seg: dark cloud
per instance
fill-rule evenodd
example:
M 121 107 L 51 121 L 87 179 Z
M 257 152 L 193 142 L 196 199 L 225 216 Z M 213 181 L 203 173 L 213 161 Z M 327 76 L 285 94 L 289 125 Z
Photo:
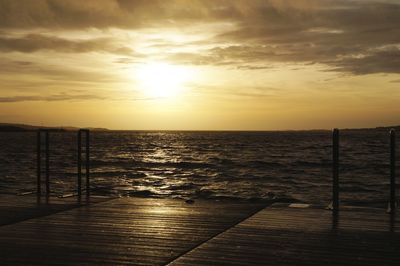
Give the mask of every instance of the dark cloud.
M 339 60 L 331 65 L 336 65 L 337 68 L 332 70 L 343 72 L 349 72 L 360 75 L 361 74 L 384 73 L 393 73 L 400 74 L 400 49 L 391 49 L 393 50 L 380 51 L 360 57 L 353 57 Z
M 244 66 L 249 69 L 276 63 L 324 64 L 332 70 L 356 74 L 385 73 L 400 73 L 397 57 L 400 44 L 400 2 L 392 0 L 251 0 L 195 0 L 191 1 L 179 0 L 111 0 L 107 1 L 91 0 L 82 1 L 68 0 L 61 1 L 53 0 L 0 0 L 0 32 L 7 32 L 16 29 L 27 29 L 44 28 L 56 31 L 62 29 L 75 29 L 82 30 L 90 28 L 104 29 L 111 28 L 119 28 L 128 29 L 170 27 L 181 29 L 188 25 L 215 22 L 229 22 L 232 27 L 203 43 L 214 46 L 214 48 L 193 53 L 168 53 L 166 57 L 177 62 L 191 64 L 232 65 L 236 67 Z M 128 48 L 117 46 L 109 39 L 79 40 L 70 40 L 44 35 L 29 35 L 21 38 L 0 37 L 0 51 L 6 52 L 10 51 L 31 52 L 45 49 L 58 51 L 79 53 L 93 51 L 103 51 L 128 55 L 133 52 Z M 155 47 L 168 49 L 168 43 L 157 43 Z
M 16 96 L 4 97 L 0 97 L 0 102 L 3 103 L 13 103 L 17 102 L 36 101 L 69 101 L 80 100 L 78 101 L 85 100 L 101 100 L 106 98 L 94 95 L 82 94 L 78 95 L 62 94 L 55 94 L 57 95 L 43 96 L 37 96 L 33 95 L 29 96 Z
M 272 67 L 273 66 L 263 65 L 240 65 L 236 67 L 238 68 L 237 69 L 254 70 L 267 69 L 271 69 Z
M 87 85 L 103 83 L 102 84 L 121 81 L 112 73 L 108 73 L 94 68 L 93 70 L 83 69 L 79 69 L 79 67 L 75 66 L 52 64 L 41 62 L 35 62 L 19 60 L 15 60 L 5 57 L 0 57 L 1 64 L 0 65 L 0 78 L 10 76 L 10 74 L 18 74 L 22 75 L 22 79 L 16 78 L 11 81 L 14 83 L 23 83 L 22 87 L 33 86 L 37 81 L 42 87 L 54 86 L 58 84 L 66 84 L 79 83 Z M 23 79 L 24 75 L 34 75 L 41 78 L 39 79 Z M 0 79 L 3 89 L 6 80 Z
M 245 98 L 249 99 L 270 98 L 275 98 L 287 94 L 283 89 L 279 88 L 264 86 L 249 86 L 244 88 L 243 86 L 237 87 L 233 86 L 225 89 L 218 86 L 209 85 L 205 85 L 191 84 L 191 88 L 197 93 L 214 95 L 212 97 L 233 98 L 237 98 L 241 99 Z M 215 94 L 216 89 L 217 90 L 224 93 L 220 93 L 217 97 Z
M 69 1 L 71 0 L 60 1 L 34 0 L 36 1 L 26 0 L 17 1 L 9 0 L 0 0 L 0 28 L 21 28 L 25 29 L 32 28 L 51 28 L 66 29 L 88 27 L 96 27 L 100 28 L 112 26 L 118 14 L 118 12 L 113 15 L 116 1 Z
M 221 13 L 220 9 L 213 9 L 221 4 L 210 0 L 204 1 L 191 1 L 189 4 L 187 1 L 177 0 L 166 1 L 160 0 L 87 0 L 83 1 L 69 0 L 57 1 L 59 0 L 22 0 L 18 1 L 12 0 L 0 0 L 0 28 L 22 28 L 26 29 L 31 28 L 79 29 L 86 28 L 108 28 L 112 27 L 125 28 L 137 28 L 157 24 L 164 24 L 173 25 L 175 20 L 190 20 L 203 18 L 211 13 Z
M 131 65 L 133 64 L 142 62 L 143 61 L 139 59 L 141 58 L 145 58 L 145 56 L 144 55 L 136 54 L 135 57 L 124 57 L 118 58 L 112 62 L 119 64 L 127 65 Z
M 218 20 L 240 20 L 260 16 L 263 7 L 273 7 L 280 11 L 288 8 L 304 10 L 317 5 L 319 1 L 313 0 L 234 0 L 194 0 L 190 1 L 184 0 L 89 0 L 82 1 L 70 0 L 18 0 L 0 0 L 0 28 L 62 28 L 66 29 L 77 28 L 107 28 L 111 27 L 130 28 L 148 27 L 150 25 L 168 25 L 177 26 L 176 22 L 185 22 L 196 21 L 200 22 Z M 325 0 L 328 4 L 334 2 L 333 0 Z
M 264 7 L 258 15 L 241 21 L 238 29 L 218 35 L 220 42 L 247 43 L 239 45 L 214 49 L 209 52 L 210 58 L 218 60 L 226 60 L 233 59 L 239 62 L 257 62 L 261 61 L 274 62 L 294 62 L 321 63 L 336 71 L 349 72 L 356 74 L 387 73 L 400 73 L 399 58 L 398 52 L 400 45 L 400 3 L 364 1 L 338 1 L 315 9 L 301 10 L 279 10 L 273 7 Z
M 96 100 L 100 100 L 129 101 L 148 101 L 160 99 L 164 97 L 147 97 L 143 98 L 123 97 L 125 98 L 117 97 L 114 98 L 98 96 L 90 94 L 80 94 L 76 95 L 68 94 L 56 94 L 54 95 L 46 96 L 30 95 L 18 96 L 0 97 L 0 103 L 8 103 L 29 102 L 33 102 L 42 101 L 47 102 L 70 101 L 81 101 Z
M 323 47 L 318 47 L 307 44 L 291 44 L 283 47 L 261 46 L 256 45 L 252 46 L 232 46 L 221 48 L 216 48 L 210 49 L 202 53 L 180 53 L 169 55 L 169 59 L 185 64 L 210 65 L 235 65 L 239 69 L 265 69 L 273 67 L 273 63 L 293 63 L 306 65 L 318 63 L 327 65 L 327 70 L 334 71 L 352 73 L 357 75 L 377 73 L 400 73 L 400 48 L 394 47 L 384 47 L 380 49 L 364 48 L 366 49 L 344 48 L 335 45 Z
M 29 34 L 19 38 L 5 37 L 0 37 L 0 51 L 3 52 L 19 51 L 17 52 L 29 53 L 44 50 L 50 50 L 59 52 L 74 53 L 99 52 L 107 52 L 119 54 L 132 55 L 133 51 L 129 48 L 121 46 L 116 46 L 110 39 L 102 38 L 86 40 L 70 40 L 53 36 L 37 34 Z
M 266 5 L 252 11 L 252 16 L 238 18 L 239 27 L 234 30 L 220 34 L 215 38 L 218 43 L 236 43 L 236 45 L 221 46 L 194 54 L 181 53 L 170 55 L 171 58 L 185 63 L 223 65 L 233 63 L 239 65 L 245 64 L 256 67 L 263 62 L 267 67 L 269 63 L 314 63 L 325 64 L 329 68 L 336 71 L 349 72 L 355 74 L 388 73 L 400 73 L 398 52 L 400 45 L 400 3 L 365 1 L 326 1 L 324 6 L 317 5 L 312 8 L 278 8 L 272 5 Z

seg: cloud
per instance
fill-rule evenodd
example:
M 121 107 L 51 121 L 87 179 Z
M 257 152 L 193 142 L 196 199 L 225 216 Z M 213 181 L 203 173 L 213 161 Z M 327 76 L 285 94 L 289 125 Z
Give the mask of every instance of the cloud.
M 327 1 L 325 6 L 318 6 L 314 9 L 278 9 L 272 6 L 261 8 L 259 14 L 241 20 L 237 29 L 220 34 L 217 38 L 222 43 L 235 43 L 239 45 L 220 47 L 209 51 L 209 58 L 217 60 L 256 62 L 262 61 L 271 62 L 296 63 L 300 62 L 325 64 L 329 68 L 339 71 L 357 74 L 386 73 L 400 73 L 400 69 L 398 61 L 398 49 L 387 48 L 391 46 L 400 46 L 400 4 L 389 2 L 359 1 L 339 1 L 335 3 Z
M 232 64 L 237 66 L 244 65 L 256 68 L 261 65 L 268 66 L 273 63 L 291 63 L 312 64 L 316 63 L 326 65 L 327 69 L 359 75 L 377 73 L 400 73 L 398 52 L 400 45 L 400 4 L 388 1 L 325 1 L 326 5 L 313 4 L 308 6 L 304 3 L 297 5 L 291 5 L 292 1 L 273 1 L 274 5 L 260 5 L 258 9 L 250 10 L 251 16 L 237 16 L 237 28 L 221 33 L 214 38 L 215 47 L 195 53 L 180 53 L 170 54 L 166 57 L 187 64 L 223 65 Z
M 86 40 L 70 40 L 52 36 L 37 34 L 29 34 L 19 38 L 5 37 L 0 37 L 0 51 L 3 52 L 19 51 L 17 52 L 29 53 L 44 50 L 48 50 L 60 52 L 71 53 L 101 52 L 107 52 L 126 55 L 130 55 L 134 52 L 129 48 L 121 46 L 119 47 L 114 45 L 110 39 L 105 38 L 101 38 Z
M 177 0 L 173 1 L 151 0 L 87 0 L 83 1 L 69 0 L 57 1 L 59 0 L 23 0 L 19 1 L 9 0 L 0 0 L 0 28 L 17 28 L 21 29 L 38 28 L 69 29 L 98 28 L 102 29 L 115 27 L 122 28 L 138 28 L 155 23 L 172 24 L 171 19 L 189 19 L 194 16 L 198 18 L 204 15 L 208 12 L 208 8 L 200 8 L 207 3 L 212 4 L 211 0 L 203 3 L 194 0 L 189 6 L 186 1 Z M 191 9 L 190 5 L 196 7 Z
M 217 0 L 194 0 L 189 2 L 184 0 L 111 0 L 107 1 L 91 0 L 82 1 L 68 0 L 61 1 L 53 0 L 19 0 L 0 0 L 0 37 L 0 51 L 4 52 L 17 51 L 26 53 L 43 50 L 73 53 L 81 53 L 99 51 L 131 56 L 133 52 L 128 46 L 118 45 L 118 37 L 73 40 L 56 37 L 58 30 L 84 30 L 94 28 L 102 30 L 104 35 L 109 28 L 119 28 L 134 31 L 141 29 L 154 29 L 162 32 L 163 28 L 183 29 L 188 26 L 219 22 L 231 25 L 203 42 L 203 47 L 199 44 L 196 52 L 186 50 L 173 43 L 168 48 L 168 42 L 152 47 L 161 51 L 163 57 L 175 62 L 184 64 L 211 65 L 241 67 L 249 69 L 276 63 L 324 64 L 329 69 L 358 75 L 377 73 L 400 73 L 396 59 L 397 51 L 386 47 L 400 45 L 400 2 L 390 0 L 270 0 Z M 54 35 L 31 34 L 21 37 L 4 37 L 6 33 L 15 30 L 32 30 L 35 29 L 46 29 Z M 126 59 L 118 61 L 122 63 L 130 61 Z M 377 63 L 372 66 L 373 59 Z M 210 34 L 214 30 L 209 28 Z
M 143 97 L 139 98 L 131 97 L 118 97 L 112 98 L 108 97 L 89 94 L 72 94 L 63 93 L 59 94 L 55 94 L 47 96 L 31 95 L 0 97 L 0 103 L 6 103 L 29 102 L 33 102 L 42 101 L 47 102 L 70 101 L 77 101 L 100 100 L 104 100 L 111 101 L 109 100 L 118 101 L 150 101 L 154 100 L 163 99 L 163 97 Z
M 260 13 L 259 9 L 266 7 L 273 7 L 278 10 L 295 9 L 305 10 L 321 4 L 316 0 L 245 0 L 194 0 L 189 2 L 185 0 L 87 0 L 83 1 L 69 0 L 60 1 L 56 0 L 22 0 L 18 1 L 12 0 L 0 0 L 0 28 L 50 28 L 61 29 L 104 28 L 114 27 L 125 28 L 138 28 L 156 24 L 161 25 L 175 25 L 177 21 L 182 21 L 227 20 L 239 19 Z
M 195 84 L 195 83 L 190 86 L 192 90 L 199 94 L 208 94 L 213 96 L 211 97 L 234 98 L 242 99 L 245 98 L 249 99 L 272 98 L 276 98 L 287 93 L 284 89 L 266 86 L 248 86 L 244 88 L 243 86 L 230 86 L 229 88 L 225 88 L 220 86 L 213 85 Z M 220 93 L 218 95 L 214 94 L 217 89 Z
M 0 0 L 0 28 L 59 28 L 63 28 L 100 27 L 108 27 L 113 24 L 113 20 L 118 16 L 118 6 L 116 1 L 69 1 L 71 0 L 60 1 L 34 0 L 36 1 L 26 0 L 17 1 L 9 0 Z
M 0 102 L 5 103 L 25 102 L 30 101 L 45 101 L 49 102 L 54 101 L 68 101 L 79 100 L 77 101 L 86 100 L 99 100 L 106 99 L 103 97 L 94 95 L 84 94 L 77 95 L 63 94 L 58 94 L 54 95 L 44 96 L 28 95 L 22 96 L 18 96 L 0 97 Z
M 37 61 L 28 61 L 24 59 L 19 60 L 8 57 L 0 57 L 0 80 L 2 87 L 0 90 L 7 88 L 5 81 L 13 74 L 16 76 L 9 81 L 15 85 L 10 85 L 10 87 L 18 88 L 20 86 L 23 88 L 35 87 L 36 86 L 45 88 L 50 87 L 75 84 L 76 85 L 80 83 L 85 86 L 92 84 L 96 86 L 100 84 L 119 82 L 121 80 L 111 73 L 97 68 L 82 68 L 78 65 L 59 64 Z M 35 79 L 26 79 L 26 76 L 35 76 Z M 20 78 L 17 76 L 21 74 Z
M 271 46 L 264 46 L 256 45 L 252 46 L 244 45 L 229 46 L 223 48 L 219 47 L 210 49 L 201 54 L 191 53 L 179 53 L 168 55 L 166 58 L 184 64 L 209 65 L 214 65 L 218 66 L 225 65 L 236 65 L 236 68 L 252 70 L 272 68 L 274 63 L 314 64 L 318 63 L 326 65 L 328 71 L 344 72 L 359 75 L 378 73 L 400 73 L 400 48 L 394 47 L 385 47 L 378 49 L 366 48 L 361 50 L 359 49 L 345 48 L 335 45 L 323 47 L 317 47 L 307 44 L 293 44 L 278 48 Z
M 336 66 L 335 71 L 344 72 L 350 72 L 359 75 L 363 74 L 382 73 L 391 73 L 400 74 L 400 49 L 392 49 L 394 50 L 379 51 L 374 53 L 359 57 L 353 57 L 340 60 L 331 64 Z
M 268 65 L 241 65 L 237 66 L 237 69 L 252 70 L 268 69 L 272 69 L 272 66 Z

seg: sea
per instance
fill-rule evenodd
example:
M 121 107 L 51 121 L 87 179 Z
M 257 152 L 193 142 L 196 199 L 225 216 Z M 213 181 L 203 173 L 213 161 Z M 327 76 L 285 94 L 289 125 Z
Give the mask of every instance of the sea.
M 90 165 L 91 187 L 93 193 L 107 196 L 128 197 L 132 196 L 189 199 L 193 200 L 200 199 L 278 202 L 298 202 L 328 205 L 331 199 L 332 183 L 332 133 L 328 131 L 270 131 L 266 132 L 166 131 L 92 131 L 90 137 Z M 389 197 L 390 163 L 389 134 L 387 130 L 342 130 L 340 134 L 340 198 L 343 204 L 377 206 L 386 206 Z M 1 132 L 0 137 L 0 193 L 22 195 L 36 190 L 36 132 Z M 53 195 L 61 196 L 77 192 L 77 132 L 51 132 L 49 146 L 50 185 Z

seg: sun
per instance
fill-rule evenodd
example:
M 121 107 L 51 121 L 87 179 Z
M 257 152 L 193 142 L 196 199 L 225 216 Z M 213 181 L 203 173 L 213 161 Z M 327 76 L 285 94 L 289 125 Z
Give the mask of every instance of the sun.
M 191 79 L 191 72 L 188 68 L 184 66 L 177 65 L 161 62 L 155 63 L 147 63 L 142 65 L 135 69 L 136 77 L 138 81 L 140 89 L 144 92 L 144 94 L 150 97 L 161 98 L 166 98 L 176 96 L 181 93 L 181 92 L 184 87 L 185 83 Z

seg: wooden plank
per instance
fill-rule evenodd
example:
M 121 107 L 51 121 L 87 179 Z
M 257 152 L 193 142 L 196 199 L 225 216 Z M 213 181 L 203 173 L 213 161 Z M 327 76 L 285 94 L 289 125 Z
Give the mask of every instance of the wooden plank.
M 122 198 L 90 205 L 44 217 L 29 220 L 15 224 L 0 227 L 0 253 L 3 264 L 8 265 L 118 265 L 131 264 L 140 265 L 162 265 L 176 258 L 263 208 L 266 205 L 204 201 L 197 201 L 193 204 L 188 204 L 181 200 L 161 199 Z
M 40 217 L 75 208 L 83 206 L 87 204 L 105 201 L 112 198 L 96 196 L 86 200 L 86 197 L 82 197 L 80 201 L 77 197 L 67 197 L 63 198 L 53 197 L 36 197 L 36 195 L 26 195 L 22 196 L 12 195 L 0 195 L 0 226 L 4 225 L 11 224 L 33 218 Z
M 245 221 L 221 234 L 172 262 L 171 265 L 224 265 L 228 264 L 241 265 L 400 265 L 400 227 L 396 217 L 388 215 L 381 209 L 355 208 L 344 208 L 336 219 L 333 219 L 332 212 L 319 208 L 290 208 L 286 206 L 277 205 L 266 208 Z

